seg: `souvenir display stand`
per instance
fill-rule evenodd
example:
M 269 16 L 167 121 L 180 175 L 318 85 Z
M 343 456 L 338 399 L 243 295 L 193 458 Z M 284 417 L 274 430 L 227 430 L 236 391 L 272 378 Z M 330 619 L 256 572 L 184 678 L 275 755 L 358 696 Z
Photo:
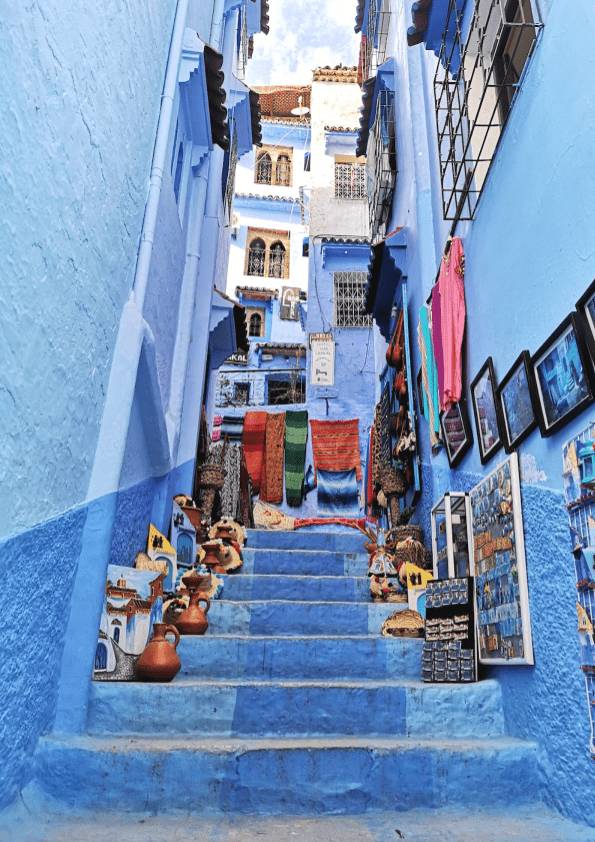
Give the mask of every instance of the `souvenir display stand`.
M 473 597 L 474 589 L 473 580 L 469 577 L 458 577 L 432 580 L 426 583 L 426 639 L 423 646 L 422 657 L 422 680 L 428 682 L 474 682 L 477 677 L 477 665 L 475 623 Z
M 440 579 L 469 576 L 472 572 L 469 548 L 473 546 L 472 515 L 469 495 L 462 492 L 447 492 L 431 510 L 433 567 L 434 577 Z

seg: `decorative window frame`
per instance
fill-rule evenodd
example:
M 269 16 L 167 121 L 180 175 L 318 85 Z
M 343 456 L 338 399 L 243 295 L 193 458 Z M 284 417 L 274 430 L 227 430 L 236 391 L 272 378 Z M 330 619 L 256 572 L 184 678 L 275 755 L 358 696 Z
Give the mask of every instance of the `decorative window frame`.
M 366 190 L 366 161 L 364 157 L 357 158 L 355 155 L 334 155 L 334 195 L 336 199 L 354 200 L 365 199 L 367 195 Z
M 248 227 L 246 243 L 245 256 L 244 275 L 248 275 L 249 256 L 250 248 L 251 244 L 257 239 L 261 239 L 265 245 L 265 253 L 264 270 L 263 275 L 249 275 L 250 278 L 260 277 L 275 280 L 285 280 L 289 278 L 290 272 L 290 235 L 289 231 L 285 231 Z M 283 270 L 280 276 L 275 275 L 271 275 L 271 247 L 280 242 L 285 250 L 285 257 L 283 265 Z
M 360 73 L 362 82 L 375 76 L 378 69 L 385 61 L 388 47 L 391 17 L 390 0 L 367 0 L 366 7 L 364 11 L 364 23 L 361 29 L 362 38 L 360 52 Z
M 255 156 L 254 171 L 254 183 L 264 186 L 292 187 L 293 183 L 293 173 L 294 151 L 293 147 L 286 147 L 269 145 L 263 144 L 260 148 Z M 271 180 L 266 182 L 258 181 L 258 164 L 259 160 L 264 153 L 268 154 L 271 160 Z M 285 156 L 289 159 L 289 176 L 288 183 L 279 180 L 277 171 L 278 167 L 278 159 Z
M 368 329 L 372 327 L 372 319 L 370 315 L 363 312 L 363 306 L 368 278 L 368 273 L 365 271 L 353 270 L 333 271 L 333 325 L 337 328 L 359 328 Z

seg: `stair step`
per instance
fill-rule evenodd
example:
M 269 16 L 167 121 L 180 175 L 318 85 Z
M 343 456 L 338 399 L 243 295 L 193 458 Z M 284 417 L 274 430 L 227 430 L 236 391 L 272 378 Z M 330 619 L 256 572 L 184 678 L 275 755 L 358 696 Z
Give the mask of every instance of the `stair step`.
M 181 675 L 207 679 L 224 678 L 347 680 L 351 679 L 420 678 L 422 639 L 415 639 L 357 636 L 300 636 L 288 637 L 207 635 L 201 637 L 187 636 L 181 637 L 178 652 L 182 664 Z
M 212 602 L 208 616 L 209 626 L 206 635 L 220 634 L 292 636 L 343 635 L 380 635 L 383 622 L 394 613 L 407 608 L 407 603 L 397 603 L 311 602 L 277 601 L 241 601 L 217 600 Z
M 242 549 L 243 565 L 241 571 L 245 574 L 263 574 L 320 576 L 324 575 L 361 577 L 367 575 L 369 556 L 360 545 L 351 552 L 292 549 L 276 549 L 246 548 Z
M 292 531 L 258 530 L 247 529 L 247 536 L 246 547 L 274 550 L 312 550 L 336 552 L 363 552 L 367 537 L 357 529 L 315 529 L 309 528 Z
M 160 812 L 292 814 L 353 814 L 385 809 L 399 810 L 501 804 L 513 807 L 539 800 L 536 744 L 506 737 L 478 740 L 437 740 L 401 738 L 249 739 L 192 737 L 174 738 L 108 737 L 86 737 L 65 740 L 55 737 L 41 737 L 35 760 L 37 781 L 49 795 L 81 808 L 105 808 L 107 793 L 117 793 L 119 809 Z
M 264 600 L 291 600 L 303 602 L 313 601 L 370 602 L 369 591 L 369 579 L 364 576 L 359 577 L 335 576 L 313 576 L 261 574 L 259 575 L 245 574 L 242 567 L 238 574 L 226 575 L 224 590 L 222 595 L 225 600 L 239 601 L 259 599 Z
M 429 685 L 411 681 L 300 682 L 296 681 L 204 681 L 178 678 L 168 684 L 92 682 L 86 731 L 93 735 L 120 734 L 219 735 L 229 737 L 276 737 L 340 735 L 454 737 L 483 737 L 505 735 L 499 682 L 490 680 L 472 684 Z

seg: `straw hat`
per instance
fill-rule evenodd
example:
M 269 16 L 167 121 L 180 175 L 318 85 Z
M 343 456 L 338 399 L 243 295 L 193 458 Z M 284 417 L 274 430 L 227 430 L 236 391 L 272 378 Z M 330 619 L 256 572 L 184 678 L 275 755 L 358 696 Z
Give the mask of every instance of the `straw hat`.
M 210 539 L 214 539 L 216 536 L 218 526 L 225 526 L 229 527 L 232 534 L 232 538 L 241 548 L 244 546 L 246 539 L 246 531 L 244 527 L 230 518 L 224 517 L 211 527 L 208 534 Z
M 160 574 L 168 574 L 169 570 L 167 562 L 163 560 L 153 561 L 146 553 L 141 551 L 136 555 L 134 567 L 137 569 L 151 571 Z
M 382 635 L 388 637 L 422 637 L 424 633 L 424 619 L 419 613 L 410 609 L 403 609 L 405 610 L 395 612 L 385 620 L 382 626 Z

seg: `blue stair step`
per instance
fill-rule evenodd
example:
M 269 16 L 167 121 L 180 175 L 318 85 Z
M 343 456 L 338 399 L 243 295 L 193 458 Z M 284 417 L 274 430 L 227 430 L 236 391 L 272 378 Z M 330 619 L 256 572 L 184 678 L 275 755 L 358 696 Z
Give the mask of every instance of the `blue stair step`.
M 369 554 L 362 550 L 351 552 L 338 551 L 329 552 L 312 550 L 282 549 L 258 549 L 244 548 L 242 552 L 243 560 L 243 566 L 237 575 L 248 574 L 290 575 L 320 576 L 324 575 L 361 577 L 366 575 L 368 568 Z
M 197 813 L 318 814 L 322 813 L 351 814 L 381 810 L 433 809 L 505 804 L 510 808 L 539 800 L 540 790 L 535 744 L 507 737 L 478 740 L 432 740 L 401 737 L 380 738 L 266 739 L 211 738 L 186 736 L 181 738 L 117 737 L 41 738 L 35 760 L 36 779 L 46 793 L 80 809 L 105 809 L 107 792 L 115 796 L 120 810 Z
M 181 638 L 178 651 L 182 666 L 180 675 L 200 678 L 307 679 L 338 680 L 355 679 L 420 678 L 422 640 L 362 636 L 291 637 L 207 635 L 202 637 L 186 636 Z
M 242 567 L 237 574 L 225 576 L 224 590 L 222 595 L 224 600 L 240 601 L 261 600 L 292 600 L 302 602 L 313 601 L 370 602 L 369 589 L 369 580 L 366 576 L 356 577 L 337 576 L 263 575 L 245 574 Z
M 310 682 L 300 681 L 204 681 L 178 678 L 168 684 L 94 682 L 91 689 L 87 726 L 88 733 L 99 736 L 110 734 L 210 735 L 233 737 L 316 737 L 328 735 L 386 736 L 391 735 L 447 738 L 503 736 L 504 730 L 500 685 L 493 680 L 467 685 L 428 685 L 417 682 L 393 681 Z
M 290 531 L 260 530 L 247 530 L 247 536 L 246 547 L 273 550 L 312 550 L 321 551 L 357 553 L 365 552 L 364 544 L 368 539 L 363 533 L 356 529 L 315 529 L 309 528 Z
M 208 616 L 209 626 L 206 635 L 220 634 L 288 636 L 347 635 L 380 635 L 383 622 L 394 613 L 408 607 L 406 603 L 387 604 L 383 603 L 327 602 L 258 601 L 239 601 L 218 600 L 212 602 Z

